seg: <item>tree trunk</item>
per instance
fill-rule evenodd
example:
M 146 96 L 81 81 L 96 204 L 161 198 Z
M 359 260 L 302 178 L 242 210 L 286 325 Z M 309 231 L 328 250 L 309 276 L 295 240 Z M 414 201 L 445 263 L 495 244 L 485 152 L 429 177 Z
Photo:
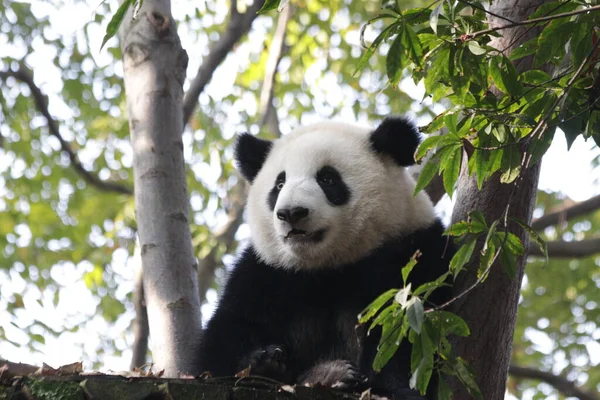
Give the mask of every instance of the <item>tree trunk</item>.
M 453 311 L 465 319 L 471 331 L 471 336 L 464 338 L 460 337 L 453 340 L 453 348 L 456 354 L 467 360 L 476 372 L 476 379 L 485 400 L 503 399 L 504 397 L 517 311 L 519 293 L 523 276 L 526 259 L 525 255 L 519 259 L 516 276 L 512 280 L 499 262 L 494 263 L 487 281 L 453 304 Z M 508 201 L 509 207 L 509 216 L 530 223 L 534 207 L 540 168 L 539 163 L 521 172 L 522 178 L 513 184 L 501 184 L 497 173 L 485 184 L 480 192 L 477 187 L 476 180 L 468 175 L 464 164 L 459 178 L 456 204 L 452 218 L 452 223 L 467 219 L 469 212 L 479 210 L 483 212 L 488 222 L 501 218 Z M 489 10 L 493 13 L 513 21 L 525 20 L 545 0 L 507 0 L 494 2 Z M 494 39 L 491 45 L 507 54 L 515 47 L 539 33 L 540 28 L 521 26 L 513 28 L 501 30 L 502 37 Z M 455 294 L 463 293 L 475 280 L 480 256 L 481 242 L 469 264 L 467 273 L 460 274 L 454 285 Z M 471 399 L 465 388 L 457 381 L 451 382 L 454 399 Z M 528 238 L 526 233 L 515 224 L 509 224 L 509 230 L 519 236 L 527 249 Z M 515 66 L 520 73 L 531 68 L 531 56 L 520 60 Z M 509 24 L 506 20 L 494 17 L 489 17 L 490 27 Z M 518 185 L 513 196 L 510 195 L 514 184 Z
M 143 270 L 143 287 L 148 313 L 155 371 L 164 369 L 166 377 L 175 377 L 180 373 L 194 374 L 195 356 L 201 333 L 200 310 L 194 258 L 188 219 L 189 210 L 182 142 L 183 116 L 182 112 L 183 84 L 188 58 L 180 43 L 168 0 L 145 0 L 135 20 L 129 15 L 125 17 L 121 33 L 121 44 L 124 60 L 124 68 L 132 147 L 134 154 L 134 177 L 136 212 Z

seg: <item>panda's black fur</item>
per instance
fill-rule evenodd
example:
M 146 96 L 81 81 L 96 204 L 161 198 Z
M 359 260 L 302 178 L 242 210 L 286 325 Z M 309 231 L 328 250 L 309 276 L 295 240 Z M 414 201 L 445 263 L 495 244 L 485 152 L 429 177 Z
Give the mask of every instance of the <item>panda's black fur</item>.
M 403 341 L 394 357 L 379 374 L 371 369 L 380 335 L 376 329 L 367 337 L 365 326 L 357 326 L 357 315 L 379 295 L 390 289 L 404 287 L 400 271 L 418 249 L 422 254 L 409 277 L 412 287 L 434 280 L 447 271 L 451 253 L 443 233 L 444 227 L 438 218 L 431 223 L 413 232 L 392 239 L 359 260 L 347 265 L 306 270 L 277 268 L 262 261 L 253 244 L 244 250 L 234 266 L 221 297 L 217 308 L 204 333 L 201 348 L 201 371 L 211 371 L 213 376 L 231 376 L 250 365 L 252 374 L 261 375 L 289 384 L 321 384 L 338 388 L 360 390 L 371 386 L 373 392 L 386 395 L 401 395 L 405 398 L 421 398 L 416 392 L 409 389 L 411 347 L 407 340 Z M 372 151 L 388 154 L 397 163 L 404 166 L 414 163 L 413 154 L 419 142 L 419 134 L 412 125 L 403 119 L 386 119 L 370 136 Z M 271 148 L 270 142 L 261 141 L 249 135 L 242 135 L 238 141 L 236 155 L 242 174 L 251 182 L 266 159 Z M 450 288 L 440 288 L 428 299 L 434 304 L 439 304 L 450 298 Z

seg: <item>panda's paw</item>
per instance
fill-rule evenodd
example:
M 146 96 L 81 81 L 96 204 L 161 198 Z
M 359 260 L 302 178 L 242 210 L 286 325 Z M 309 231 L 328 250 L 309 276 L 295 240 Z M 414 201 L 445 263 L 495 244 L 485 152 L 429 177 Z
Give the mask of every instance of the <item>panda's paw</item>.
M 249 355 L 245 364 L 250 367 L 250 373 L 253 375 L 257 375 L 267 377 L 278 380 L 284 381 L 287 374 L 287 356 L 284 347 L 280 345 L 271 345 L 255 350 Z
M 352 390 L 362 388 L 366 386 L 368 379 L 352 361 L 342 360 L 330 360 L 319 363 L 303 374 L 300 379 L 300 384 L 310 386 L 321 385 L 343 390 Z

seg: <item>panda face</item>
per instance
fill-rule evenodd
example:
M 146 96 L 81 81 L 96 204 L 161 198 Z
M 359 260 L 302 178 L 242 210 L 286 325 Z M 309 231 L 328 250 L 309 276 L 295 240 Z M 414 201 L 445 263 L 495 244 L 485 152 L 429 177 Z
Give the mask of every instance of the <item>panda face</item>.
M 369 129 L 341 123 L 326 122 L 297 129 L 271 145 L 251 146 L 264 149 L 268 153 L 263 157 L 242 156 L 246 146 L 238 141 L 237 158 L 244 175 L 252 181 L 247 202 L 247 216 L 254 247 L 261 259 L 271 265 L 282 268 L 307 269 L 339 266 L 353 262 L 365 256 L 390 238 L 428 225 L 435 219 L 431 203 L 423 193 L 413 199 L 414 183 L 405 169 L 390 157 L 375 150 L 371 139 L 373 135 Z M 256 161 L 252 164 L 248 162 L 251 157 Z

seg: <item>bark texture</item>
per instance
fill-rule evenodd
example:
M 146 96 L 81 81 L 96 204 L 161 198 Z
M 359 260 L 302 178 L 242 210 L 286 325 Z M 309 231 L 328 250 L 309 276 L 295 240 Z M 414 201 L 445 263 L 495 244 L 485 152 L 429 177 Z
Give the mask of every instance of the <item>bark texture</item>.
M 485 282 L 453 304 L 452 311 L 464 318 L 471 330 L 471 335 L 466 338 L 454 338 L 453 347 L 456 354 L 467 360 L 476 372 L 476 379 L 485 400 L 503 399 L 509 364 L 520 289 L 526 260 L 526 256 L 519 258 L 516 276 L 512 280 L 498 262 L 493 266 L 489 276 Z M 466 219 L 471 211 L 478 210 L 483 212 L 488 222 L 501 218 L 508 201 L 509 207 L 509 216 L 530 223 L 535 202 L 540 167 L 539 163 L 521 172 L 522 179 L 516 181 L 518 185 L 511 197 L 513 185 L 501 184 L 497 175 L 493 176 L 479 192 L 475 179 L 469 176 L 464 165 L 458 183 L 457 199 L 452 218 L 453 223 Z M 513 21 L 525 20 L 539 5 L 544 4 L 544 0 L 507 0 L 494 2 L 490 7 L 490 12 Z M 491 45 L 507 54 L 516 46 L 539 33 L 539 27 L 519 26 L 501 31 L 502 37 L 495 39 Z M 475 251 L 467 273 L 460 274 L 454 285 L 455 294 L 463 293 L 475 280 L 482 242 Z M 465 388 L 457 380 L 451 383 L 454 399 L 471 399 Z M 528 238 L 526 233 L 515 224 L 509 226 L 509 230 L 519 236 L 527 248 Z M 520 72 L 531 68 L 531 56 L 520 60 L 515 66 Z M 508 24 L 506 19 L 489 17 L 490 27 Z
M 182 142 L 183 116 L 182 112 L 183 84 L 188 58 L 180 43 L 170 9 L 171 5 L 169 0 L 145 0 L 136 19 L 126 16 L 121 31 L 121 43 L 124 60 L 125 85 L 129 115 L 131 140 L 134 154 L 134 177 L 136 212 L 143 270 L 143 288 L 147 306 L 155 370 L 164 370 L 165 377 L 175 377 L 180 373 L 194 374 L 195 355 L 201 333 L 200 310 L 194 259 L 188 220 L 189 210 Z

